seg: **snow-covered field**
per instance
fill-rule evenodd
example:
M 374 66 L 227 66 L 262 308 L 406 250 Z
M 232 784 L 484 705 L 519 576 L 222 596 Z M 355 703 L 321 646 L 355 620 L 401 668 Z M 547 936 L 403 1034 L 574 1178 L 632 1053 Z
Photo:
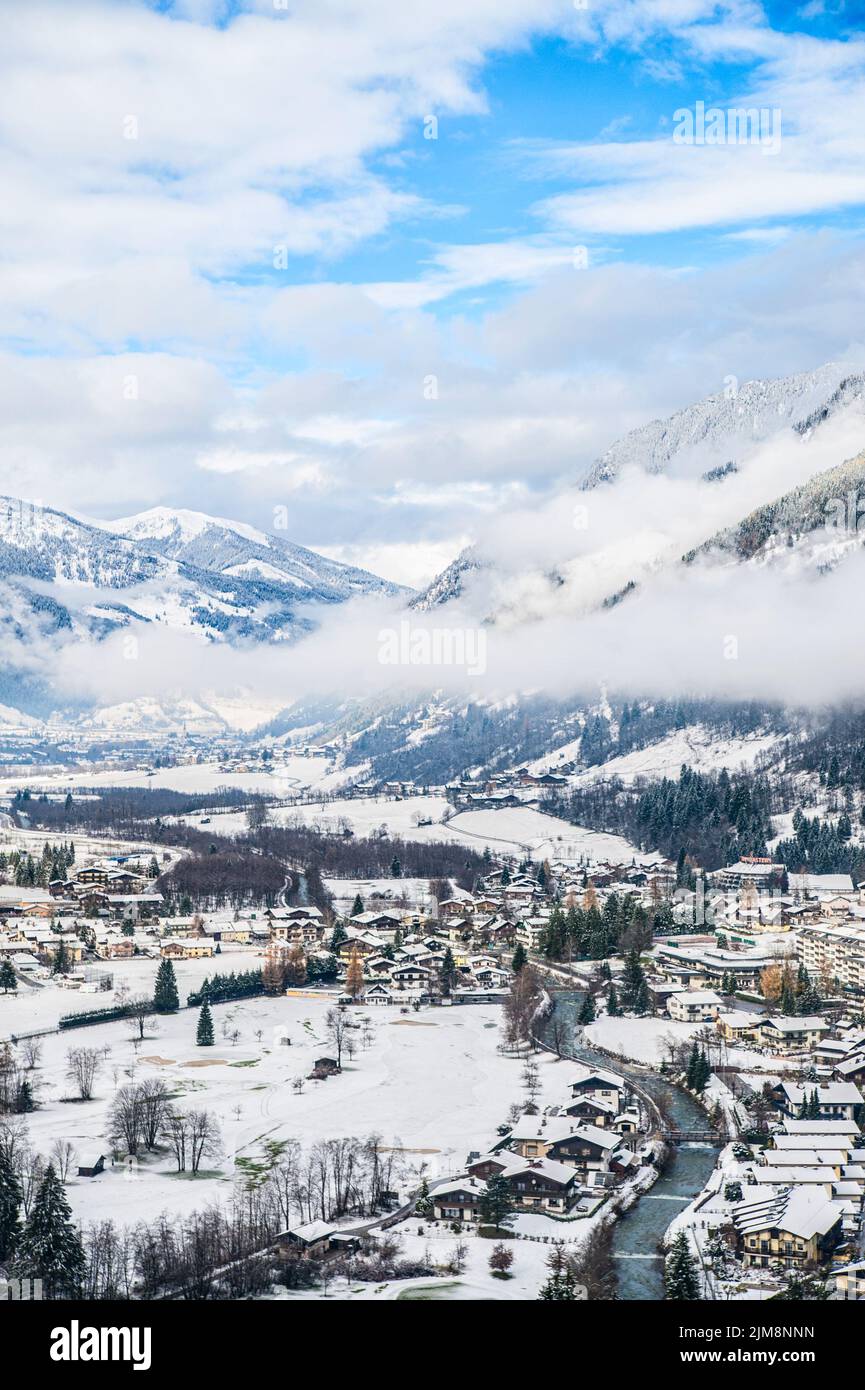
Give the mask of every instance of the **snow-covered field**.
M 534 1300 L 549 1272 L 547 1262 L 551 1252 L 549 1242 L 513 1238 L 520 1231 L 540 1235 L 547 1240 L 564 1240 L 569 1251 L 580 1245 L 597 1221 L 595 1217 L 564 1224 L 539 1216 L 519 1215 L 512 1222 L 510 1234 L 502 1238 L 514 1256 L 510 1280 L 493 1278 L 488 1262 L 496 1240 L 477 1236 L 471 1226 L 457 1234 L 445 1226 L 433 1227 L 414 1217 L 390 1229 L 386 1235 L 400 1238 L 402 1259 L 427 1260 L 434 1265 L 445 1265 L 458 1242 L 465 1245 L 465 1265 L 462 1273 L 387 1282 L 383 1284 L 337 1281 L 329 1287 L 326 1298 L 341 1301 L 443 1301 Z M 319 1300 L 324 1295 L 318 1290 L 282 1291 L 279 1296 L 286 1299 Z
M 442 822 L 448 803 L 440 796 L 414 796 L 398 800 L 381 797 L 345 799 L 272 809 L 273 822 L 284 825 L 299 821 L 334 834 L 346 826 L 358 836 L 365 836 L 385 828 L 387 833 L 420 843 L 452 842 L 509 855 L 529 854 L 535 860 L 549 857 L 577 863 L 589 857 L 629 864 L 640 852 L 621 836 L 588 830 L 527 806 L 463 811 Z M 212 825 L 222 834 L 239 834 L 247 825 L 244 811 L 213 816 Z M 207 811 L 182 818 L 187 824 L 199 826 Z M 433 819 L 432 825 L 417 825 L 418 819 Z
M 361 837 L 380 832 L 417 840 L 417 820 L 422 819 L 440 820 L 448 806 L 446 798 L 420 795 L 397 800 L 386 796 L 327 800 L 302 805 L 271 808 L 270 819 L 277 825 L 301 824 L 310 826 L 324 833 L 339 834 L 345 826 Z M 246 812 L 221 813 L 213 823 L 221 834 L 233 835 L 244 831 L 247 823 Z M 177 818 L 185 823 L 197 827 L 210 812 L 206 811 Z M 320 785 L 319 790 L 326 791 L 327 785 Z M 276 794 L 277 788 L 270 787 L 271 794 Z
M 664 1059 L 665 1053 L 662 1038 L 673 1037 L 681 1041 L 690 1039 L 702 1030 L 705 1025 L 678 1022 L 668 1018 L 641 1018 L 613 1017 L 605 1015 L 585 1027 L 586 1040 L 621 1056 L 655 1066 Z
M 430 882 L 427 878 L 405 877 L 401 878 L 386 877 L 373 879 L 329 878 L 324 879 L 326 889 L 333 894 L 335 910 L 350 915 L 355 898 L 359 894 L 367 911 L 388 910 L 403 902 L 431 913 L 433 909 L 433 900 L 430 891 Z
M 344 771 L 334 772 L 332 763 L 327 758 L 292 755 L 274 765 L 271 772 L 236 772 L 222 770 L 218 762 L 212 762 L 157 769 L 151 774 L 140 767 L 91 770 L 82 768 L 48 774 L 33 773 L 0 778 L 0 796 L 8 796 L 25 786 L 36 792 L 65 791 L 83 787 L 106 787 L 119 786 L 159 788 L 194 794 L 206 794 L 225 787 L 250 793 L 269 794 L 278 797 L 290 796 L 307 787 L 334 789 L 350 779 Z
M 57 1137 L 71 1141 L 83 1162 L 93 1153 L 110 1153 L 104 1131 L 113 1094 L 132 1079 L 160 1076 L 170 1084 L 178 1106 L 205 1107 L 219 1115 L 225 1150 L 205 1176 L 176 1177 L 168 1153 L 144 1160 L 131 1178 L 119 1167 L 93 1179 L 73 1178 L 67 1191 L 74 1210 L 81 1218 L 113 1217 L 122 1223 L 163 1211 L 182 1213 L 229 1195 L 236 1157 L 260 1158 L 265 1140 L 296 1138 L 306 1145 L 320 1138 L 377 1133 L 404 1153 L 405 1163 L 415 1171 L 424 1163 L 431 1177 L 460 1171 L 469 1150 L 486 1150 L 513 1102 L 523 1098 L 520 1061 L 499 1054 L 500 1010 L 492 1006 L 426 1009 L 403 1016 L 397 1007 L 356 1012 L 357 1021 L 368 1015 L 374 1037 L 365 1049 L 356 1030 L 357 1054 L 344 1062 L 343 1073 L 321 1082 L 307 1081 L 300 1095 L 292 1089 L 293 1078 L 309 1074 L 315 1057 L 334 1052 L 324 1029 L 329 1000 L 311 994 L 300 997 L 263 998 L 213 1007 L 216 1044 L 207 1050 L 195 1046 L 196 1009 L 156 1019 L 155 1033 L 134 1049 L 128 1022 L 112 1024 L 47 1036 L 36 1077 L 41 1108 L 28 1117 L 33 1146 L 46 1154 Z M 107 1050 L 91 1102 L 70 1102 L 73 1088 L 65 1076 L 67 1049 L 83 1045 Z M 567 1085 L 569 1066 L 542 1055 L 538 1060 L 546 1101 L 562 1096 Z M 225 1033 L 240 1032 L 236 1043 Z M 278 1041 L 286 1033 L 292 1045 Z
M 52 979 L 30 986 L 20 980 L 17 993 L 0 994 L 0 1040 L 26 1031 L 57 1027 L 59 1016 L 113 1005 L 119 1001 L 114 995 L 119 991 L 127 996 L 152 995 L 159 960 L 140 956 L 126 960 L 93 962 L 93 970 L 113 977 L 114 992 L 84 993 L 78 989 L 60 986 Z M 220 954 L 211 958 L 173 962 L 181 1002 L 192 991 L 199 988 L 205 978 L 221 973 L 259 969 L 262 963 L 261 953 L 254 948 L 227 943 L 222 946 Z M 84 1036 L 76 1030 L 75 1037 Z
M 772 752 L 784 741 L 779 734 L 756 734 L 735 738 L 720 738 L 700 724 L 671 733 L 650 747 L 639 749 L 582 772 L 573 779 L 576 784 L 583 785 L 596 781 L 618 778 L 628 785 L 638 778 L 650 780 L 666 777 L 677 778 L 684 763 L 696 771 L 705 772 L 726 768 L 731 771 L 743 768 L 752 768 L 760 755 Z M 555 760 L 547 760 L 551 769 L 555 771 Z
M 614 1017 L 605 1014 L 584 1029 L 588 1041 L 620 1056 L 656 1067 L 667 1057 L 666 1040 L 672 1038 L 687 1042 L 713 1025 L 704 1023 L 682 1023 L 667 1017 Z M 727 1064 L 749 1070 L 771 1072 L 795 1069 L 794 1061 L 743 1047 L 727 1047 L 724 1051 L 724 1060 Z

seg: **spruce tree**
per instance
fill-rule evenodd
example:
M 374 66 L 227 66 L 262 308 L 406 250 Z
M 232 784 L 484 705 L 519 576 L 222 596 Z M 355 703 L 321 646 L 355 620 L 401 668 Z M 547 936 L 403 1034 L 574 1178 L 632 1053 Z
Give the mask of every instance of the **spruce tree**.
M 8 993 L 10 989 L 14 991 L 17 990 L 17 981 L 14 968 L 9 960 L 4 960 L 0 966 L 0 988 L 2 988 L 4 993 Z
M 512 969 L 514 973 L 518 973 L 527 962 L 528 957 L 525 948 L 522 943 L 518 943 L 516 947 L 512 961 Z
M 351 912 L 351 916 L 354 917 L 358 915 L 363 914 L 365 910 L 362 898 L 358 892 L 355 898 Z
M 454 958 L 450 946 L 445 952 L 440 973 L 442 991 L 445 996 L 449 996 L 459 977 L 459 973 L 455 964 Z
M 165 959 L 160 962 L 156 977 L 154 996 L 154 1010 L 159 1013 L 172 1013 L 179 1010 L 179 998 L 173 965 L 170 959 Z
M 15 1097 L 14 1108 L 15 1113 L 21 1114 L 30 1113 L 35 1110 L 35 1101 L 33 1095 L 32 1088 L 28 1080 L 24 1077 L 18 1085 Z
M 0 1148 L 0 1265 L 5 1265 L 11 1257 L 20 1234 L 20 1225 L 19 1214 L 22 1198 L 22 1190 L 16 1173 L 9 1156 L 5 1149 Z
M 607 999 L 607 1011 L 610 1016 L 619 1016 L 621 1012 L 615 987 L 611 982 L 609 987 Z
M 696 1043 L 693 1043 L 688 1062 L 686 1072 L 686 1083 L 689 1089 L 695 1090 L 699 1066 L 699 1055 Z
M 588 992 L 585 996 L 578 1015 L 578 1023 L 581 1025 L 586 1025 L 594 1021 L 596 1017 L 593 995 Z
M 627 954 L 621 980 L 621 998 L 623 1007 L 628 1010 L 637 1010 L 639 1002 L 641 987 L 646 981 L 637 950 L 631 950 Z
M 78 1292 L 84 1268 L 84 1256 L 80 1235 L 74 1224 L 64 1188 L 53 1167 L 49 1163 L 15 1252 L 12 1268 L 17 1278 L 42 1279 L 44 1297 L 51 1298 L 74 1296 Z
M 696 1263 L 689 1250 L 686 1235 L 682 1230 L 674 1239 L 665 1263 L 664 1276 L 665 1299 L 681 1301 L 699 1301 L 701 1296 Z
M 577 1283 L 570 1262 L 561 1249 L 557 1247 L 546 1260 L 550 1273 L 538 1295 L 539 1301 L 577 1301 Z
M 489 1178 L 486 1190 L 480 1200 L 479 1207 L 481 1217 L 483 1221 L 494 1226 L 497 1234 L 511 1222 L 513 1205 L 508 1184 L 500 1174 L 495 1174 Z
M 212 1046 L 214 1042 L 214 1030 L 212 1016 L 209 1005 L 205 999 L 201 1007 L 197 1023 L 196 1042 L 197 1046 Z

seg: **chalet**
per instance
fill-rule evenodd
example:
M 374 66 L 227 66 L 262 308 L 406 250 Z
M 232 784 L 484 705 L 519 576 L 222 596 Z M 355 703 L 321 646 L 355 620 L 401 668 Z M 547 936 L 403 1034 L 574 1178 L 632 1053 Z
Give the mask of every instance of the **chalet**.
M 804 1085 L 783 1081 L 771 1088 L 771 1096 L 784 1114 L 792 1118 L 797 1117 L 806 1104 L 816 1096 L 819 1118 L 853 1120 L 863 1103 L 863 1098 L 857 1087 L 849 1082 L 833 1082 L 822 1084 Z
M 463 919 L 473 915 L 475 910 L 474 900 L 468 899 L 452 899 L 439 902 L 439 917 L 443 922 L 452 919 Z
M 833 1070 L 833 1074 L 836 1080 L 850 1082 L 860 1085 L 865 1081 L 865 1053 L 859 1052 L 836 1063 Z
M 188 938 L 170 938 L 163 940 L 160 944 L 160 953 L 163 959 L 193 959 L 210 957 L 214 955 L 214 942 L 206 937 L 190 937 Z
M 667 1010 L 670 1016 L 678 1021 L 688 1022 L 715 1021 L 722 1005 L 721 997 L 713 991 L 704 991 L 692 990 L 672 994 L 667 1001 Z
M 751 1014 L 741 1011 L 734 1011 L 719 1014 L 716 1020 L 717 1030 L 726 1043 L 735 1043 L 758 1040 L 760 1027 L 763 1020 L 759 1014 Z
M 574 1100 L 587 1095 L 612 1102 L 616 1107 L 617 1112 L 621 1108 L 627 1089 L 624 1079 L 616 1074 L 605 1070 L 596 1070 L 580 1076 L 571 1083 L 571 1093 Z
M 133 938 L 119 933 L 106 933 L 104 937 L 97 937 L 94 942 L 94 948 L 95 954 L 104 959 L 128 959 L 134 957 L 135 951 Z
M 602 1128 L 612 1123 L 617 1114 L 617 1107 L 615 1103 L 598 1096 L 583 1095 L 563 1106 L 563 1113 L 574 1119 Z
M 824 1018 L 815 1016 L 779 1016 L 763 1020 L 760 1027 L 760 1040 L 764 1046 L 776 1052 L 794 1052 L 813 1049 L 830 1030 L 830 1026 Z
M 285 910 L 279 916 L 289 921 L 323 920 L 321 911 L 313 906 L 308 905 L 304 906 L 296 906 Z
M 138 894 L 146 887 L 147 880 L 139 874 L 135 874 L 127 870 L 118 870 L 108 874 L 106 883 L 112 893 L 121 894 Z
M 537 951 L 541 946 L 544 935 L 549 925 L 549 918 L 542 916 L 526 916 L 519 919 L 516 925 L 515 935 L 517 941 L 530 951 Z
M 215 942 L 235 942 L 247 945 L 252 939 L 252 923 L 244 921 L 232 921 L 226 922 L 218 921 L 206 922 L 204 926 L 204 933 Z
M 552 1142 L 547 1149 L 548 1157 L 563 1164 L 573 1166 L 585 1171 L 596 1171 L 603 1172 L 609 1169 L 612 1157 L 621 1142 L 620 1135 L 586 1124 L 570 1134 Z
M 382 912 L 366 912 L 358 914 L 350 919 L 350 925 L 364 932 L 375 931 L 390 937 L 403 926 L 402 914 L 394 911 L 384 911 Z
M 568 1212 L 579 1195 L 579 1178 L 576 1169 L 548 1158 L 528 1160 L 519 1170 L 505 1171 L 502 1176 L 516 1204 L 527 1210 L 542 1210 L 560 1213 Z
M 384 944 L 380 937 L 371 933 L 364 933 L 351 936 L 348 940 L 338 943 L 337 954 L 343 962 L 348 961 L 355 952 L 362 959 L 380 954 Z
M 508 1138 L 508 1146 L 514 1152 L 527 1159 L 545 1157 L 556 1140 L 572 1135 L 576 1127 L 568 1116 L 560 1116 L 534 1115 L 525 1112 L 512 1128 Z
M 330 1249 L 332 1239 L 336 1229 L 324 1221 L 318 1220 L 288 1229 L 276 1238 L 278 1248 L 283 1252 L 287 1249 L 299 1249 L 305 1253 L 324 1253 Z
M 818 1187 L 797 1187 L 787 1191 L 760 1190 L 733 1208 L 732 1216 L 744 1266 L 766 1267 L 778 1261 L 788 1269 L 817 1267 L 828 1259 L 842 1235 L 843 1203 L 829 1197 Z
M 363 998 L 364 1005 L 391 1005 L 394 1001 L 394 994 L 384 983 L 376 983 L 371 985 L 364 991 Z
M 474 929 L 472 920 L 464 916 L 443 919 L 440 927 L 441 937 L 452 944 L 461 943 L 470 940 Z
M 433 1193 L 433 1211 L 436 1219 L 463 1222 L 477 1222 L 480 1217 L 481 1203 L 487 1188 L 486 1182 L 470 1175 L 438 1186 Z
M 426 988 L 429 982 L 430 972 L 425 968 L 414 963 L 396 966 L 390 976 L 391 988 L 395 991 L 405 992 L 409 991 L 420 993 Z
M 76 884 L 106 886 L 109 880 L 109 871 L 105 868 L 93 865 L 79 869 L 74 876 L 74 880 Z
M 40 932 L 37 939 L 38 954 L 53 959 L 57 956 L 62 944 L 67 960 L 74 965 L 80 963 L 83 957 L 84 949 L 83 943 L 77 936 L 70 934 L 57 935 L 53 933 Z

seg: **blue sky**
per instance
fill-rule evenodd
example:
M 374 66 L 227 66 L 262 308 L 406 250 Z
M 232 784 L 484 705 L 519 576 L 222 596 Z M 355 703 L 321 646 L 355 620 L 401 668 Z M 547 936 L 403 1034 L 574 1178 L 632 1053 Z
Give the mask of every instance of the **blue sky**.
M 0 107 L 0 169 L 10 193 L 0 227 L 1 452 L 7 491 L 103 518 L 168 504 L 230 515 L 269 530 L 277 507 L 290 506 L 295 540 L 419 585 L 495 518 L 550 498 L 626 430 L 721 388 L 725 377 L 779 376 L 862 354 L 865 110 L 861 3 L 758 4 L 753 0 L 594 0 L 584 12 L 563 0 L 444 0 L 429 6 L 370 0 L 145 3 L 141 0 L 36 0 L 6 16 Z M 750 146 L 684 147 L 673 142 L 674 112 L 697 104 L 778 108 L 781 142 L 772 154 Z M 427 116 L 438 118 L 438 139 L 423 139 Z

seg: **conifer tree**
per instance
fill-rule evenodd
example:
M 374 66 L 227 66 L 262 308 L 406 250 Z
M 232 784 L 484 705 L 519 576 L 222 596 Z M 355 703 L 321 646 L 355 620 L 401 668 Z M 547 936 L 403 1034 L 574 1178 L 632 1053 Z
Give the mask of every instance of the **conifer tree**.
M 645 982 L 645 978 L 637 950 L 630 950 L 627 955 L 621 981 L 621 1000 L 624 1008 L 630 1010 L 637 1010 L 642 986 Z
M 696 1263 L 689 1251 L 686 1234 L 681 1230 L 673 1241 L 665 1263 L 664 1276 L 665 1299 L 681 1301 L 699 1301 L 701 1296 Z
M 179 998 L 173 965 L 170 959 L 165 959 L 160 962 L 156 977 L 154 996 L 154 1010 L 159 1013 L 172 1013 L 179 1010 Z
M 211 1011 L 206 999 L 201 1006 L 197 1024 L 196 1041 L 197 1046 L 212 1046 L 214 1042 L 214 1029 Z
M 20 1082 L 16 1090 L 14 1106 L 15 1113 L 21 1114 L 30 1113 L 35 1110 L 35 1103 L 31 1085 L 27 1079 L 23 1078 Z
M 71 1211 L 62 1183 L 49 1163 L 15 1251 L 13 1269 L 17 1278 L 42 1279 L 44 1297 L 51 1298 L 76 1296 L 84 1269 L 84 1256 L 80 1235 L 72 1221 Z
M 689 1089 L 694 1090 L 699 1064 L 699 1052 L 695 1041 L 692 1045 L 686 1070 L 686 1083 Z
M 525 948 L 520 941 L 516 947 L 512 961 L 512 969 L 514 973 L 518 973 L 524 967 L 527 962 L 528 957 Z
M 440 974 L 442 991 L 445 996 L 449 996 L 458 978 L 458 973 L 450 946 L 445 951 Z
M 22 1198 L 22 1190 L 10 1157 L 5 1148 L 0 1148 L 0 1265 L 6 1265 L 12 1255 L 20 1233 L 20 1222 L 19 1215 Z
M 479 1208 L 482 1220 L 488 1224 L 493 1225 L 497 1234 L 511 1222 L 513 1210 L 513 1204 L 508 1186 L 504 1178 L 499 1174 L 493 1174 L 488 1181 L 486 1190 L 480 1199 Z
M 578 1286 L 570 1262 L 560 1247 L 556 1247 L 548 1257 L 547 1263 L 550 1273 L 538 1295 L 539 1301 L 578 1301 Z
M 607 1011 L 610 1016 L 619 1016 L 621 1012 L 618 1001 L 618 997 L 614 986 L 611 982 L 608 992 L 607 1001 Z
M 355 897 L 351 912 L 352 917 L 363 914 L 365 910 L 363 901 L 359 893 Z
M 596 1016 L 593 996 L 588 992 L 585 996 L 578 1015 L 578 1023 L 583 1026 L 595 1021 Z
M 14 968 L 9 960 L 4 960 L 0 966 L 0 986 L 3 990 L 4 994 L 10 990 L 17 991 L 17 980 Z

